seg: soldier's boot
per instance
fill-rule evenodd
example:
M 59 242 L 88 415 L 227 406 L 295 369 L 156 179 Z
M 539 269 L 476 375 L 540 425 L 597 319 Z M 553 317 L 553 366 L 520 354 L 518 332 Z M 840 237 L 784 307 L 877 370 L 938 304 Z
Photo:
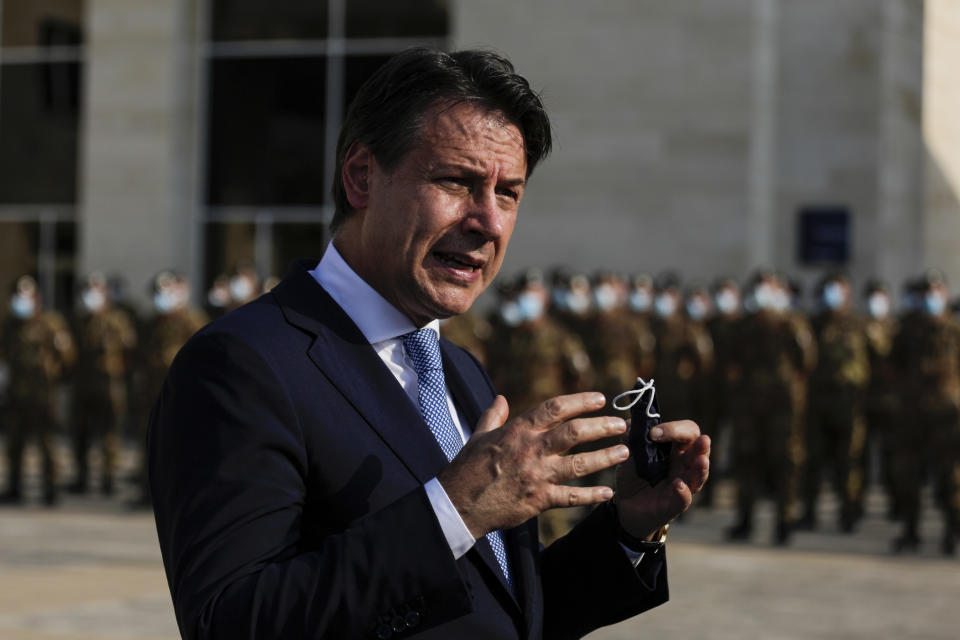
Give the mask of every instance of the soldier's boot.
M 894 539 L 892 543 L 892 549 L 894 553 L 915 553 L 919 551 L 921 540 L 917 532 L 917 524 L 914 522 L 910 523 L 906 523 L 904 533 L 900 536 Z
M 59 502 L 56 479 L 57 480 L 56 464 L 54 458 L 54 445 L 52 436 L 47 434 L 41 437 L 41 451 L 43 463 L 43 501 L 46 506 L 51 507 L 56 506 Z
M 861 516 L 861 510 L 853 502 L 846 500 L 842 506 L 839 523 L 841 532 L 849 534 L 853 532 Z
M 948 513 L 945 518 L 943 539 L 941 545 L 941 550 L 944 555 L 953 556 L 956 552 L 956 542 L 958 535 L 958 531 L 957 518 L 956 514 Z
M 727 539 L 731 541 L 744 541 L 749 539 L 752 533 L 753 526 L 752 523 L 752 507 L 748 509 L 741 505 L 740 514 L 737 524 L 727 530 L 726 535 Z
M 810 531 L 815 530 L 817 525 L 817 520 L 816 516 L 815 505 L 808 503 L 801 518 L 794 523 L 793 528 L 797 530 Z
M 105 471 L 105 475 L 103 476 L 100 489 L 102 494 L 107 497 L 114 495 L 115 491 L 114 479 L 113 474 L 108 471 Z
M 792 528 L 791 523 L 786 520 L 787 519 L 779 518 L 774 533 L 774 539 L 773 541 L 776 546 L 786 546 L 789 544 L 792 533 Z

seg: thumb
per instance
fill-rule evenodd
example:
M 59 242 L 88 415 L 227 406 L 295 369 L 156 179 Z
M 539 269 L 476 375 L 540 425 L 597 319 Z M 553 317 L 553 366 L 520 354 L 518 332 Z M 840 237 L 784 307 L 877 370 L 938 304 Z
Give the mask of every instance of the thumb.
M 484 412 L 481 416 L 475 429 L 474 434 L 478 434 L 492 431 L 502 426 L 506 421 L 509 414 L 509 409 L 508 404 L 504 396 L 498 395 L 490 406 Z

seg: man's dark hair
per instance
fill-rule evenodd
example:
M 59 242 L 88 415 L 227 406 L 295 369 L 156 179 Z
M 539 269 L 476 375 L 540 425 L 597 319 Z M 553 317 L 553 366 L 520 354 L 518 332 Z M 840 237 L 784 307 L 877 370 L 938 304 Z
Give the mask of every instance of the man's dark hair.
M 540 98 L 523 77 L 515 73 L 512 63 L 501 55 L 489 51 L 471 50 L 448 53 L 428 48 L 411 48 L 391 58 L 362 85 L 349 108 L 341 128 L 337 146 L 333 193 L 335 212 L 330 231 L 335 232 L 352 211 L 342 180 L 342 170 L 346 155 L 355 142 L 368 147 L 379 165 L 388 171 L 396 167 L 404 156 L 416 143 L 426 114 L 437 104 L 472 102 L 489 109 L 502 111 L 508 120 L 519 128 L 524 138 L 528 178 L 538 162 L 550 152 L 552 143 L 550 123 Z

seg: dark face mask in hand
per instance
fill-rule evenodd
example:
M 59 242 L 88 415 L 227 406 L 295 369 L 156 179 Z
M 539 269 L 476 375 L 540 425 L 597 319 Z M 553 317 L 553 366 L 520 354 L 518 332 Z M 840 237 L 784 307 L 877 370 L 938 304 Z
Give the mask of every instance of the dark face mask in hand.
M 628 440 L 628 445 L 635 464 L 638 476 L 646 480 L 652 487 L 663 480 L 668 474 L 671 445 L 667 443 L 656 443 L 650 439 L 649 430 L 661 423 L 653 378 L 648 383 L 639 377 L 634 388 L 617 396 L 613 401 L 614 408 L 622 410 L 631 409 L 631 423 Z M 630 402 L 622 407 L 618 402 L 624 398 L 630 398 Z M 649 397 L 645 403 L 641 401 L 645 396 Z

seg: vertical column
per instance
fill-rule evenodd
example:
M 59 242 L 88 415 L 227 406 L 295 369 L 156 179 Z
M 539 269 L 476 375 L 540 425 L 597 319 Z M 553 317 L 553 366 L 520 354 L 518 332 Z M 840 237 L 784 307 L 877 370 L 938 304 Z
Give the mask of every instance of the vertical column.
M 146 281 L 160 268 L 174 268 L 185 272 L 195 284 L 200 271 L 198 243 L 198 115 L 200 19 L 197 3 L 205 0 L 88 0 L 88 33 L 82 163 L 80 188 L 79 269 L 124 274 L 132 292 L 143 302 Z
M 776 147 L 777 78 L 778 64 L 777 34 L 779 22 L 779 0 L 754 0 L 751 93 L 751 117 L 749 157 L 747 179 L 748 201 L 747 231 L 746 242 L 750 269 L 762 265 L 772 266 L 774 254 L 777 162 Z
M 924 4 L 910 0 L 884 0 L 882 16 L 879 116 L 879 140 L 876 242 L 874 273 L 895 288 L 906 278 L 922 270 L 923 146 L 921 126 L 922 103 Z
M 954 0 L 927 0 L 924 21 L 923 125 L 923 135 L 925 146 L 925 176 L 923 244 L 923 260 L 926 266 L 941 268 L 946 272 L 954 288 L 960 283 L 960 253 L 956 250 L 960 236 L 960 127 L 957 115 L 960 111 L 960 87 L 956 80 L 957 61 L 960 57 L 960 5 Z

